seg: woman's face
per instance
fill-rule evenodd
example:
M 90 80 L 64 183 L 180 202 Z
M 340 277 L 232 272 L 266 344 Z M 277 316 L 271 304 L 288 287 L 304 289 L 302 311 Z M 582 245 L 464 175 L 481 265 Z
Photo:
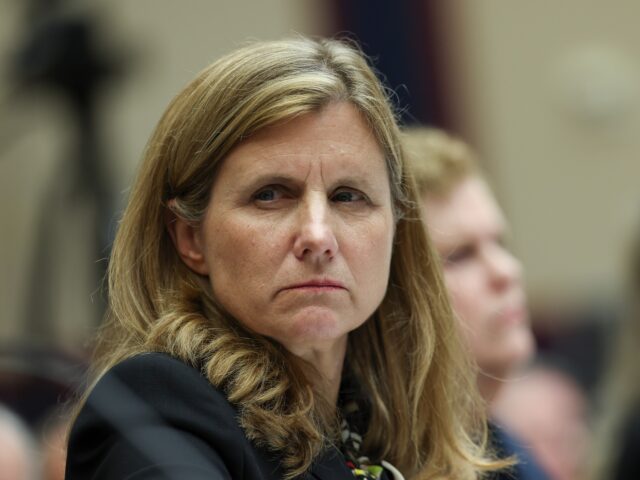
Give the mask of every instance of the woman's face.
M 203 254 L 201 273 L 209 276 L 214 295 L 224 308 L 249 329 L 275 339 L 294 353 L 344 340 L 347 334 L 365 322 L 380 304 L 387 288 L 394 231 L 390 189 L 384 156 L 375 138 L 355 107 L 347 103 L 335 103 L 316 113 L 310 113 L 262 130 L 238 145 L 223 162 L 213 184 L 211 197 L 203 223 L 196 235 Z
M 463 323 L 463 333 L 478 364 L 483 371 L 496 376 L 503 376 L 510 370 L 530 357 L 533 352 L 533 339 L 529 324 L 520 263 L 504 245 L 506 227 L 504 218 L 485 182 L 477 177 L 470 177 L 463 180 L 448 194 L 443 197 L 425 197 L 426 222 L 435 246 L 443 261 L 445 280 L 454 310 Z

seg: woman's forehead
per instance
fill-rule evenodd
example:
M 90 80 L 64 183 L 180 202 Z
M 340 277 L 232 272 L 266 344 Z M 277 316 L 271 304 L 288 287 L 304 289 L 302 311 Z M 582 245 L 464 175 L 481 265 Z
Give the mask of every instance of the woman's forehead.
M 349 104 L 342 103 L 330 105 L 319 111 L 302 115 L 263 129 L 240 143 L 226 156 L 219 174 L 224 175 L 225 170 L 233 169 L 237 175 L 248 174 L 254 175 L 278 170 L 292 174 L 299 174 L 299 170 L 319 165 L 323 171 L 342 168 L 357 173 L 364 173 L 380 164 L 384 165 L 384 155 L 373 133 L 356 108 Z

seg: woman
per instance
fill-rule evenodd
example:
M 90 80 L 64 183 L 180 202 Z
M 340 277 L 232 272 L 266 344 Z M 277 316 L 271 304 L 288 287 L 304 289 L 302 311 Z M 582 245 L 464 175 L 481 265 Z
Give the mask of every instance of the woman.
M 530 359 L 534 352 L 534 339 L 528 317 L 521 264 L 505 245 L 507 222 L 480 168 L 479 161 L 466 143 L 442 130 L 423 127 L 412 127 L 403 131 L 403 143 L 406 153 L 406 160 L 413 171 L 423 208 L 424 222 L 431 235 L 434 247 L 443 261 L 444 278 L 454 311 L 459 319 L 460 331 L 471 354 L 478 366 L 477 384 L 486 404 L 495 414 L 496 402 L 507 380 Z M 501 473 L 493 479 L 532 480 L 545 480 L 549 478 L 533 456 L 536 450 L 527 448 L 507 430 L 492 424 L 490 428 L 493 446 L 505 456 L 515 455 L 520 461 L 514 468 Z
M 478 387 L 487 404 L 491 404 L 506 380 L 530 360 L 535 352 L 535 343 L 528 316 L 522 266 L 506 245 L 508 223 L 480 167 L 479 161 L 466 143 L 442 130 L 423 127 L 412 127 L 403 131 L 403 143 L 406 153 L 406 160 L 413 171 L 423 207 L 424 222 L 431 235 L 434 247 L 442 260 L 445 283 L 450 296 L 453 309 L 460 322 L 462 335 L 479 368 Z
M 294 478 L 433 478 L 471 479 L 499 465 L 484 454 L 482 419 L 470 369 L 459 345 L 435 258 L 428 245 L 419 216 L 417 194 L 403 164 L 395 120 L 387 96 L 359 51 L 339 41 L 300 39 L 252 44 L 223 57 L 197 76 L 170 104 L 151 139 L 114 244 L 109 271 L 110 313 L 97 345 L 94 382 L 70 435 L 67 478 Z

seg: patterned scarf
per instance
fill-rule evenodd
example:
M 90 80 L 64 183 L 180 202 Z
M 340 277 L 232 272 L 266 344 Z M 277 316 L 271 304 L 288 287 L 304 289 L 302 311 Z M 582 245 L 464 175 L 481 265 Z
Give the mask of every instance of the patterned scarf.
M 341 442 L 340 449 L 348 466 L 356 479 L 378 480 L 404 480 L 403 476 L 395 467 L 383 460 L 378 464 L 372 463 L 368 457 L 360 455 L 363 427 L 367 425 L 367 413 L 366 402 L 358 401 L 359 391 L 349 379 L 344 379 L 341 387 L 339 407 L 342 415 L 341 430 Z M 359 405 L 364 403 L 363 408 Z

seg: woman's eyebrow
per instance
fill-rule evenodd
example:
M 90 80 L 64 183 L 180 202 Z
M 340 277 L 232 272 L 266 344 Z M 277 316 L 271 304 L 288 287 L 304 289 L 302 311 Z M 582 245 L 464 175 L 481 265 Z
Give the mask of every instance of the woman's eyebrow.
M 277 184 L 292 188 L 304 188 L 306 178 L 301 178 L 297 176 L 280 173 L 270 172 L 265 172 L 253 175 L 251 174 L 244 176 L 234 185 L 230 185 L 230 190 L 235 192 L 246 193 L 265 186 Z M 327 191 L 332 191 L 337 188 L 342 187 L 351 187 L 365 191 L 372 192 L 382 191 L 383 187 L 379 182 L 373 181 L 366 173 L 354 175 L 346 171 L 344 176 L 339 176 L 325 184 Z
M 331 189 L 342 186 L 353 187 L 367 191 L 377 191 L 384 187 L 380 182 L 371 181 L 368 175 L 364 174 L 365 175 L 348 175 L 340 177 L 333 181 L 330 188 Z
M 278 184 L 293 188 L 303 183 L 298 179 L 292 176 L 288 175 L 268 173 L 264 173 L 256 176 L 248 176 L 242 179 L 234 185 L 230 186 L 230 190 L 234 192 L 247 193 L 247 192 L 251 193 L 253 190 L 270 185 Z

